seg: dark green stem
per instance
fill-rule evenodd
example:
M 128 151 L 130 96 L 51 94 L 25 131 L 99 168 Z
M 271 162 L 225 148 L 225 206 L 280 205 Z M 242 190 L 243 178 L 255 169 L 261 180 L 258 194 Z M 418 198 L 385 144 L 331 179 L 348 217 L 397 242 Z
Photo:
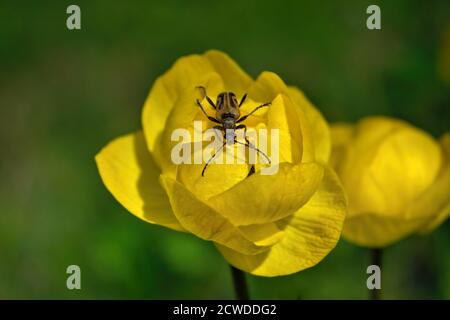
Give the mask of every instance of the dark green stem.
M 379 266 L 381 272 L 382 268 L 382 249 L 378 248 L 373 248 L 375 249 L 371 249 L 371 256 L 372 254 L 371 260 L 372 260 L 371 264 Z M 381 288 L 379 289 L 375 289 L 371 290 L 370 296 L 371 300 L 380 300 L 381 298 Z
M 230 265 L 232 275 L 236 298 L 238 300 L 249 300 L 249 298 L 247 286 L 244 272 Z

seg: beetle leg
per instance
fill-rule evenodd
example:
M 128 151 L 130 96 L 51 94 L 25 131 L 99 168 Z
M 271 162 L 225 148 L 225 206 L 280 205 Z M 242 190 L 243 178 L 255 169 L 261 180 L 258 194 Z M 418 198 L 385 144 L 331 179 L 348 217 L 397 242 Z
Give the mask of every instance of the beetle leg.
M 248 177 L 255 173 L 255 168 L 253 164 L 252 164 L 248 174 L 247 177 Z
M 209 116 L 206 112 L 198 99 L 196 99 L 196 102 L 197 104 L 200 108 L 205 116 L 211 121 L 216 123 L 220 123 L 220 121 L 211 116 Z
M 223 142 L 223 140 L 222 136 L 217 134 L 217 131 L 221 132 L 223 131 L 223 127 L 219 125 L 218 125 L 213 127 L 216 137 L 217 138 L 220 140 L 221 138 Z
M 235 122 L 238 123 L 244 121 L 247 117 L 253 114 L 254 112 L 263 107 L 270 106 L 271 104 L 271 102 L 267 102 L 269 103 L 265 103 L 257 107 L 252 111 L 246 115 L 241 117 L 242 118 L 240 118 Z
M 196 88 L 200 89 L 210 105 L 216 110 L 217 109 L 214 103 L 209 97 L 207 94 L 206 89 L 204 86 L 197 86 Z
M 213 101 L 206 95 L 206 98 L 209 104 L 216 110 L 217 109 Z
M 246 100 L 247 94 L 244 94 L 243 97 L 242 97 L 238 107 L 240 108 L 241 106 L 244 102 Z
M 247 126 L 245 124 L 241 124 L 237 126 L 235 130 L 244 129 L 244 138 L 246 142 L 249 146 L 253 146 L 252 145 L 248 139 L 247 134 Z M 255 168 L 254 164 L 251 164 L 250 169 L 247 176 L 248 177 L 255 173 Z
M 237 126 L 235 130 L 244 129 L 244 138 L 246 142 L 250 145 L 251 145 L 250 141 L 248 140 L 247 133 L 247 126 L 245 124 L 241 124 Z
M 217 126 L 213 126 L 212 128 L 207 128 L 201 133 L 205 133 L 208 130 L 212 129 L 216 130 L 214 131 L 217 137 L 217 132 L 215 131 L 221 131 L 222 133 L 223 129 L 224 131 L 223 126 L 219 125 L 215 125 Z

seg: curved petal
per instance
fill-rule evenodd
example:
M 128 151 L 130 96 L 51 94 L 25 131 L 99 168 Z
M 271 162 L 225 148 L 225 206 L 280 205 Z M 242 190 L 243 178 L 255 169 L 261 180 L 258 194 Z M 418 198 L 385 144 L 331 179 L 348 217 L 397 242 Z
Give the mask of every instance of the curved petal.
M 427 233 L 432 231 L 435 229 L 449 217 L 450 213 L 450 133 L 446 133 L 440 140 L 443 152 L 443 163 L 441 171 L 436 180 L 419 199 L 413 203 L 408 213 L 410 216 L 427 215 L 432 217 L 432 220 L 423 228 L 422 233 Z
M 276 223 L 269 223 L 265 224 L 255 225 L 242 226 L 238 228 L 246 238 L 258 245 L 263 246 L 271 246 L 280 241 L 284 236 L 284 231 L 278 227 Z
M 229 263 L 238 268 L 255 275 L 264 276 L 277 276 L 291 274 L 313 266 L 322 260 L 336 245 L 341 233 L 346 211 L 346 201 L 344 193 L 337 176 L 331 169 L 327 168 L 321 186 L 309 201 L 291 217 L 285 219 L 277 223 L 284 232 L 284 237 L 268 251 L 257 255 L 244 255 L 223 246 L 216 244 L 218 249 Z
M 260 253 L 268 249 L 268 247 L 257 245 L 244 236 L 239 229 L 234 226 L 226 219 L 209 206 L 199 200 L 180 183 L 167 176 L 161 175 L 160 178 L 162 184 L 166 190 L 175 215 L 185 229 L 202 239 L 214 241 L 239 252 L 247 254 L 255 254 Z
M 403 217 L 377 215 L 372 213 L 367 213 L 354 216 L 348 216 L 345 222 L 343 232 L 343 237 L 347 240 L 360 246 L 375 248 L 381 248 L 389 245 L 413 233 L 422 225 L 427 221 L 427 217 L 418 217 L 414 219 L 407 219 Z
M 235 93 L 239 96 L 245 93 L 245 91 L 251 84 L 253 80 L 248 74 L 243 71 L 237 63 L 226 54 L 220 51 L 216 50 L 209 50 L 203 55 L 209 62 L 217 73 L 222 77 L 225 87 L 227 91 L 231 91 Z
M 267 129 L 272 130 L 277 129 L 279 133 L 278 149 L 279 151 L 279 162 L 299 163 L 302 159 L 302 151 L 303 145 L 302 138 L 301 124 L 296 115 L 295 108 L 289 98 L 283 94 L 279 94 L 273 101 L 267 113 Z M 272 150 L 272 143 L 271 145 L 269 150 Z
M 142 116 L 142 122 L 149 149 L 153 153 L 156 141 L 165 126 L 167 118 L 176 101 L 186 88 L 194 88 L 197 86 L 202 85 L 201 80 L 207 75 L 213 73 L 218 73 L 222 78 L 228 90 L 234 90 L 237 92 L 244 92 L 246 88 L 250 85 L 251 79 L 229 56 L 219 51 L 214 50 L 206 52 L 204 55 L 190 55 L 178 59 L 170 69 L 156 80 L 144 105 Z
M 302 91 L 295 87 L 288 87 L 290 96 L 297 105 L 304 110 L 305 114 L 308 119 L 311 126 L 311 130 L 315 153 L 315 159 L 320 163 L 324 164 L 328 163 L 330 157 L 331 151 L 331 144 L 330 131 L 328 125 L 326 121 L 322 115 L 312 104 L 305 96 Z
M 147 149 L 146 143 L 142 131 L 117 138 L 106 146 L 97 154 L 95 158 L 100 175 L 106 187 L 111 193 L 126 209 L 139 218 L 150 223 L 157 224 L 179 231 L 184 231 L 184 229 L 175 217 L 172 211 L 167 195 L 160 185 L 158 180 L 160 172 Z
M 210 73 L 214 72 L 214 70 L 208 61 L 199 55 L 191 55 L 178 59 L 170 69 L 156 80 L 143 107 L 142 120 L 142 124 L 149 149 L 151 152 L 154 150 L 155 142 L 158 136 L 162 131 L 165 126 L 167 118 L 175 103 L 181 94 L 186 88 L 198 86 L 199 79 Z
M 300 124 L 301 137 L 294 137 L 302 142 L 302 162 L 315 162 L 315 149 L 312 126 L 306 114 L 306 112 L 302 105 L 300 105 L 291 97 L 291 93 L 289 89 L 279 76 L 272 72 L 266 72 L 261 73 L 261 74 L 250 88 L 249 91 L 249 96 L 258 101 L 265 101 L 263 102 L 273 101 L 279 94 L 283 94 L 287 98 L 283 99 L 292 101 L 288 106 L 294 108 L 297 117 Z
M 433 231 L 437 228 L 443 223 L 447 220 L 450 214 L 450 202 L 446 201 L 440 208 L 436 215 L 434 219 L 433 219 L 423 227 L 422 228 L 419 232 L 421 234 L 427 234 Z M 447 178 L 445 179 L 448 179 L 448 175 Z M 448 183 L 447 186 L 448 188 Z
M 274 100 L 277 95 L 284 93 L 288 96 L 288 89 L 286 85 L 280 77 L 275 73 L 268 71 L 263 71 L 257 78 L 255 82 L 251 86 L 248 93 L 251 98 L 257 101 L 264 102 L 269 102 Z
M 295 212 L 307 202 L 316 191 L 319 186 L 323 176 L 323 167 L 315 163 L 302 163 L 295 165 L 283 163 L 279 167 L 279 173 L 272 175 L 253 174 L 227 191 L 209 199 L 208 203 L 230 221 L 234 225 L 239 226 L 255 224 L 263 224 L 279 220 L 288 216 Z
M 224 163 L 218 164 L 210 163 L 202 176 L 202 171 L 206 163 L 201 164 L 183 164 L 178 167 L 178 171 L 177 180 L 183 184 L 189 191 L 196 195 L 196 197 L 206 202 L 210 198 L 222 193 L 244 180 L 249 173 L 250 167 L 246 164 L 228 164 Z

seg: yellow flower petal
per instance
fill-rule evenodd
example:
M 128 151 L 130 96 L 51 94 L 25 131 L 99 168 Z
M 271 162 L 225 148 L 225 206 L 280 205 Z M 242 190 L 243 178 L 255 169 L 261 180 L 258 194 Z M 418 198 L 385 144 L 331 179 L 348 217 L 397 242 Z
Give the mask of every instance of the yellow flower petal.
M 201 164 L 184 164 L 179 166 L 177 180 L 181 182 L 184 186 L 198 198 L 206 201 L 212 197 L 224 192 L 237 184 L 246 178 L 250 170 L 250 166 L 247 164 L 217 164 L 211 163 L 204 172 L 204 176 L 200 175 L 206 163 Z
M 279 228 L 275 223 L 269 223 L 265 224 L 255 225 L 242 226 L 238 228 L 243 234 L 246 238 L 258 245 L 263 246 L 269 246 L 273 245 L 278 242 L 282 239 L 284 235 L 284 231 Z
M 375 184 L 377 188 L 382 190 L 384 197 L 386 212 L 388 211 L 392 214 L 402 212 L 406 206 L 432 184 L 439 170 L 441 163 L 441 156 L 439 146 L 433 138 L 424 132 L 417 130 L 403 129 L 389 137 L 380 147 L 376 156 L 371 164 L 370 171 L 372 176 L 371 179 Z
M 295 87 L 288 87 L 290 96 L 293 100 L 300 108 L 304 110 L 305 114 L 311 125 L 311 129 L 312 139 L 314 144 L 315 156 L 316 161 L 323 164 L 327 164 L 330 157 L 331 151 L 331 144 L 330 133 L 328 125 L 321 113 L 319 112 L 305 96 L 302 91 Z
M 431 221 L 423 228 L 422 233 L 427 233 L 432 231 L 435 229 L 449 217 L 450 213 L 450 133 L 446 133 L 440 140 L 443 152 L 442 168 L 436 180 L 428 190 L 413 203 L 408 214 L 412 216 L 425 215 L 429 215 L 433 217 Z
M 324 178 L 318 190 L 308 202 L 292 216 L 277 223 L 279 227 L 284 230 L 284 237 L 268 251 L 257 255 L 244 255 L 223 246 L 216 244 L 218 249 L 229 263 L 238 268 L 255 275 L 264 276 L 277 276 L 291 274 L 313 266 L 322 260 L 335 246 L 339 238 L 346 211 L 346 203 L 345 196 L 336 174 L 331 170 L 326 168 Z
M 284 93 L 288 94 L 288 89 L 286 85 L 280 77 L 276 74 L 268 71 L 264 71 L 257 77 L 256 81 L 252 84 L 248 90 L 249 97 L 257 101 L 264 102 L 269 102 L 275 99 L 277 95 Z
M 244 94 L 246 89 L 250 86 L 253 80 L 248 74 L 243 71 L 237 63 L 226 54 L 220 51 L 216 50 L 209 50 L 203 55 L 209 62 L 213 68 L 222 78 L 227 91 L 233 92 L 239 96 Z
M 447 220 L 450 214 L 450 202 L 446 201 L 439 210 L 438 212 L 437 210 L 436 216 L 419 231 L 420 234 L 425 234 L 429 233 L 433 231 L 437 228 L 443 223 Z M 448 182 L 449 176 L 449 175 L 448 174 L 446 178 Z M 448 183 L 447 186 L 448 188 Z
M 192 88 L 198 85 L 198 80 L 206 75 L 214 72 L 211 65 L 201 56 L 197 55 L 193 55 L 179 58 L 170 69 L 156 80 L 143 107 L 142 122 L 146 138 L 150 151 L 154 150 L 155 143 L 158 136 L 162 131 L 165 126 L 167 118 L 175 103 L 183 91 L 187 88 Z
M 249 96 L 258 101 L 271 102 L 280 94 L 282 94 L 290 100 L 289 108 L 294 107 L 299 123 L 300 123 L 301 137 L 294 136 L 293 138 L 302 141 L 302 162 L 315 162 L 315 143 L 313 137 L 313 130 L 310 121 L 307 116 L 303 105 L 299 105 L 291 95 L 291 91 L 279 77 L 279 76 L 271 72 L 263 72 L 249 89 Z
M 188 88 L 194 88 L 200 85 L 204 85 L 201 80 L 205 78 L 209 74 L 216 73 L 221 77 L 228 90 L 233 90 L 237 93 L 245 92 L 246 87 L 250 85 L 251 79 L 229 56 L 221 52 L 212 50 L 203 55 L 191 55 L 178 59 L 170 69 L 156 80 L 144 105 L 142 116 L 142 121 L 145 135 L 150 151 L 154 151 L 156 141 L 166 124 L 167 119 L 171 110 L 181 94 Z M 211 98 L 216 99 L 213 95 Z
M 313 163 L 302 163 L 295 165 L 283 163 L 279 167 L 279 173 L 272 175 L 262 175 L 258 173 L 252 175 L 225 192 L 209 199 L 208 203 L 230 221 L 234 225 L 238 226 L 269 223 L 286 217 L 292 214 L 305 204 L 316 191 L 322 179 L 323 173 L 323 166 Z
M 227 220 L 213 209 L 198 199 L 180 183 L 167 176 L 161 175 L 160 178 L 161 182 L 168 194 L 175 215 L 185 229 L 202 239 L 214 241 L 239 252 L 247 254 L 256 254 L 267 250 L 267 247 L 257 245 L 244 236 L 239 229 L 234 226 Z
M 413 233 L 422 225 L 427 221 L 427 217 L 420 217 L 408 219 L 403 216 L 392 216 L 378 215 L 374 213 L 367 213 L 359 215 L 353 216 L 348 215 L 342 232 L 344 239 L 361 246 L 373 248 L 381 248 L 389 245 Z
M 299 163 L 302 159 L 302 145 L 303 147 L 301 125 L 299 120 L 297 117 L 293 104 L 287 96 L 283 95 L 278 95 L 273 101 L 267 113 L 267 129 L 270 130 L 279 130 L 279 139 L 278 143 L 279 155 L 279 162 Z M 271 136 L 269 131 L 267 136 Z M 270 146 L 267 150 L 271 150 Z
M 141 132 L 120 137 L 111 142 L 98 153 L 95 158 L 100 175 L 106 187 L 112 194 L 126 209 L 139 218 L 148 222 L 161 225 L 175 230 L 182 231 L 184 230 L 179 223 L 173 214 L 167 195 L 158 182 L 159 172 L 147 148 L 143 133 Z

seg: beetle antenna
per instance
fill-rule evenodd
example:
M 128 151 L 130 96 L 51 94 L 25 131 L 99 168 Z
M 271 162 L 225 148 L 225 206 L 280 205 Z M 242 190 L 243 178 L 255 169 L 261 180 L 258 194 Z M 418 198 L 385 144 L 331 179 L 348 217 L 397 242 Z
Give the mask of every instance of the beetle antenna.
M 201 174 L 202 176 L 203 177 L 204 177 L 204 173 L 207 167 L 216 156 L 220 152 L 221 152 L 223 148 L 226 144 L 226 142 L 224 142 L 220 148 L 215 152 L 207 162 L 204 167 Z
M 245 146 L 249 148 L 250 149 L 251 149 L 255 150 L 261 154 L 265 157 L 269 164 L 271 164 L 271 159 L 263 152 L 256 147 L 255 146 L 248 144 L 250 143 L 245 143 L 235 140 L 235 143 L 237 143 Z

